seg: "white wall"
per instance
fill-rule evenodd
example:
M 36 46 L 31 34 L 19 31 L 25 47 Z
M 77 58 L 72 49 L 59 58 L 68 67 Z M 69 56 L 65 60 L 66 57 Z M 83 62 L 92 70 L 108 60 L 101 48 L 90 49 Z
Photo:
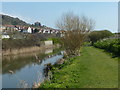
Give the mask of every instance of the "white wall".
M 10 38 L 10 36 L 8 35 L 2 35 L 2 39 L 6 38 Z
M 53 45 L 53 41 L 51 40 L 47 41 L 43 41 L 45 42 L 45 45 Z
M 32 33 L 32 31 L 30 27 L 28 29 L 28 33 Z

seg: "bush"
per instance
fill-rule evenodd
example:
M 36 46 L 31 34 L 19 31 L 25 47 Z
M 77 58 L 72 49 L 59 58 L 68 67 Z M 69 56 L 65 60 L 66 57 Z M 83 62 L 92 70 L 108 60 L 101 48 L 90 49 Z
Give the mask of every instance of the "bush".
M 99 40 L 104 39 L 102 38 L 107 38 L 113 35 L 110 31 L 106 30 L 101 30 L 103 31 L 95 31 L 91 32 L 88 36 L 90 40 L 92 43 L 92 45 Z
M 33 40 L 34 39 L 6 39 L 2 40 L 2 48 L 3 50 L 14 49 L 18 49 L 28 47 L 35 46 L 39 43 L 38 42 Z
M 119 56 L 120 56 L 119 54 L 120 46 L 120 39 L 105 39 L 107 40 L 96 41 L 98 42 L 94 43 L 94 46 L 101 49 L 105 49 L 106 51 L 111 52 L 116 55 Z
M 74 30 L 72 31 L 67 31 L 64 37 L 61 38 L 61 43 L 64 48 L 65 49 L 67 54 L 70 55 L 76 55 L 74 56 L 80 55 L 79 52 L 80 54 L 80 49 L 83 44 L 85 36 L 86 35 L 80 32 L 82 31 L 78 30 Z

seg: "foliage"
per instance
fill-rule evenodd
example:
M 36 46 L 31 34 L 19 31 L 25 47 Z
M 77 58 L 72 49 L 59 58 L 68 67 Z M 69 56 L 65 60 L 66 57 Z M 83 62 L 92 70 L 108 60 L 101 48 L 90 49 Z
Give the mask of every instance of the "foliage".
M 99 40 L 105 38 L 107 38 L 113 35 L 110 31 L 106 30 L 101 30 L 103 31 L 92 31 L 88 36 L 90 40 L 92 43 L 92 45 Z
M 60 43 L 60 38 L 56 37 L 52 37 L 54 38 L 48 38 L 48 40 L 52 40 L 53 42 L 53 44 L 57 44 Z
M 26 34 L 26 38 L 20 39 L 12 39 L 14 38 L 7 39 L 3 39 L 2 42 L 2 48 L 3 50 L 12 49 L 18 49 L 27 47 L 36 46 L 40 46 L 40 40 L 41 39 L 37 38 L 37 36 L 29 34 Z
M 55 34 L 46 34 L 48 33 L 44 34 L 38 34 L 40 33 L 31 34 L 23 34 L 16 32 L 10 32 L 9 34 L 11 38 L 9 39 L 3 39 L 2 42 L 2 48 L 3 50 L 12 49 L 18 49 L 22 48 L 35 46 L 39 46 L 43 45 L 42 41 L 44 41 L 48 39 L 49 38 L 53 39 L 54 44 L 57 44 L 59 42 L 59 38 L 57 38 Z
M 98 48 L 104 49 L 109 52 L 111 52 L 116 55 L 119 56 L 120 56 L 119 52 L 120 50 L 120 39 L 108 39 L 104 40 L 98 41 L 93 45 Z
M 57 27 L 62 30 L 66 30 L 66 32 L 62 38 L 61 40 L 62 44 L 66 51 L 68 55 L 79 55 L 80 48 L 84 40 L 87 33 L 94 28 L 94 24 L 95 24 L 93 20 L 88 18 L 84 16 L 80 17 L 76 15 L 72 14 L 74 13 L 69 12 L 64 14 L 63 15 L 60 20 L 57 21 L 56 24 Z
M 61 38 L 61 42 L 64 42 L 62 44 L 66 51 L 68 55 L 79 55 L 80 51 L 80 47 L 82 46 L 85 34 L 82 34 L 80 30 L 75 30 L 73 31 L 67 31 L 67 32 L 64 37 Z
M 39 31 L 40 30 L 36 29 L 35 28 L 34 33 L 38 33 Z

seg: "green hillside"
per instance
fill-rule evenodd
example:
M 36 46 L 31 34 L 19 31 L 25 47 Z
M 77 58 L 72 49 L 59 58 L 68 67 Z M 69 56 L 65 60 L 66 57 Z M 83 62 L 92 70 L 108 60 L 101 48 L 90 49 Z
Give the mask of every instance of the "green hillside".
M 10 16 L 4 15 L 2 15 L 2 25 L 31 25 L 27 23 L 26 22 L 19 19 L 20 18 L 15 18 Z

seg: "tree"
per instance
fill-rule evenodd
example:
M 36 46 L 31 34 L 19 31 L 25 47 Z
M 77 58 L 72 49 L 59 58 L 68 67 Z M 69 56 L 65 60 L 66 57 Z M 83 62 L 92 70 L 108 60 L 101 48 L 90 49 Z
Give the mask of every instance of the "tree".
M 101 30 L 103 31 L 94 31 L 89 34 L 89 38 L 92 43 L 92 45 L 99 40 L 104 39 L 102 38 L 107 38 L 113 35 L 110 31 L 106 30 Z
M 35 28 L 34 33 L 38 33 L 39 31 L 40 30 L 36 29 Z
M 70 12 L 63 14 L 63 15 L 56 23 L 56 25 L 59 29 L 67 31 L 66 32 L 64 36 L 61 40 L 62 44 L 64 47 L 68 55 L 79 55 L 80 51 L 80 48 L 82 45 L 87 33 L 91 30 L 93 30 L 94 26 L 95 26 L 95 22 L 91 19 L 90 19 L 85 16 L 80 17 L 76 15 L 71 12 Z

